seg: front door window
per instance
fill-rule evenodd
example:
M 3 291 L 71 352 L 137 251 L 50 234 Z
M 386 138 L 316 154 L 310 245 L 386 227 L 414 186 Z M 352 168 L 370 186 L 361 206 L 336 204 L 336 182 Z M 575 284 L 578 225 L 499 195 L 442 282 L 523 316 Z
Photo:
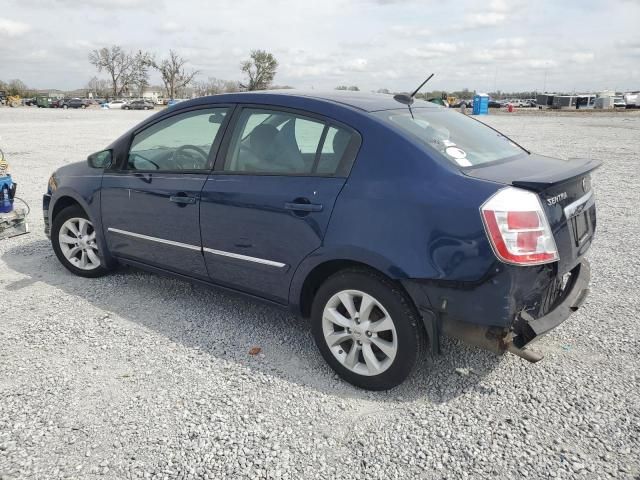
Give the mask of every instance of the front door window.
M 227 108 L 216 108 L 191 111 L 170 117 L 157 123 L 137 134 L 133 139 L 128 158 L 128 169 L 132 170 L 153 171 L 161 171 L 206 170 L 210 168 L 210 160 L 212 148 L 228 110 Z

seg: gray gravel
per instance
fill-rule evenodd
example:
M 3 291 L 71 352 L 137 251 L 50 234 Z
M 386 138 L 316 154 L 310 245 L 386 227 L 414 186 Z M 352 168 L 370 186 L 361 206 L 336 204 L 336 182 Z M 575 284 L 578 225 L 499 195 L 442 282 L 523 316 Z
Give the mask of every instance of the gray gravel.
M 537 345 L 546 358 L 534 366 L 512 356 L 500 357 L 446 341 L 443 356 L 424 363 L 411 381 L 387 393 L 371 393 L 358 390 L 335 378 L 314 347 L 308 325 L 288 314 L 241 297 L 126 268 L 96 281 L 71 276 L 57 261 L 42 231 L 40 202 L 50 171 L 100 148 L 149 113 L 89 110 L 71 111 L 2 108 L 0 112 L 0 145 L 6 152 L 21 195 L 32 205 L 32 234 L 0 242 L 0 286 L 4 308 L 0 324 L 0 479 L 100 478 L 106 479 L 151 478 L 306 478 L 640 478 L 640 335 L 638 326 L 640 261 L 640 176 L 640 116 L 636 114 L 598 115 L 494 115 L 485 119 L 537 152 L 563 157 L 592 155 L 606 162 L 594 181 L 599 203 L 598 236 L 590 253 L 593 269 L 592 294 L 578 313 Z M 256 345 L 263 351 L 254 357 L 247 352 Z

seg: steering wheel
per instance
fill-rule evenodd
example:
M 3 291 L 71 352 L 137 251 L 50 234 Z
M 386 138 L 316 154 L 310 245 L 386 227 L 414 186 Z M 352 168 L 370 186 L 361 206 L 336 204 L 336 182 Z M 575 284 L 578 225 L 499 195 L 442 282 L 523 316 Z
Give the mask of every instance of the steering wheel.
M 170 161 L 176 164 L 181 169 L 204 169 L 208 161 L 208 153 L 198 146 L 186 144 L 179 147 L 174 151 Z M 179 159 L 181 154 L 188 159 L 184 162 Z M 194 152 L 201 157 L 201 161 L 197 157 L 190 153 L 185 152 Z

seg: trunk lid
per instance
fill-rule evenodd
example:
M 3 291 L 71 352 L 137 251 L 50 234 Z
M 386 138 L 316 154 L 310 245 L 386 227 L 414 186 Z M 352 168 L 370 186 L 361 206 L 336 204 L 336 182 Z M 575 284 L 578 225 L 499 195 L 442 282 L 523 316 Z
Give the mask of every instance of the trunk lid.
M 495 182 L 533 191 L 539 196 L 554 236 L 559 255 L 558 271 L 561 275 L 570 271 L 580 260 L 590 246 L 596 226 L 596 216 L 595 201 L 591 187 L 590 173 L 603 163 L 597 160 L 585 159 L 563 160 L 532 154 L 525 157 L 464 169 L 464 174 L 471 177 Z

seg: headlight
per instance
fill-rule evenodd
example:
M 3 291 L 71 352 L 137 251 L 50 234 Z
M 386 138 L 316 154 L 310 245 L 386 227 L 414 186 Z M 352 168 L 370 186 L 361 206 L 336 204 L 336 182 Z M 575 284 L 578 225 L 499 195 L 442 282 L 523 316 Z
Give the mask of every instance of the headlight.
M 52 174 L 49 179 L 48 182 L 48 184 L 47 193 L 51 194 L 52 193 L 57 189 L 57 182 L 55 176 L 55 174 Z

